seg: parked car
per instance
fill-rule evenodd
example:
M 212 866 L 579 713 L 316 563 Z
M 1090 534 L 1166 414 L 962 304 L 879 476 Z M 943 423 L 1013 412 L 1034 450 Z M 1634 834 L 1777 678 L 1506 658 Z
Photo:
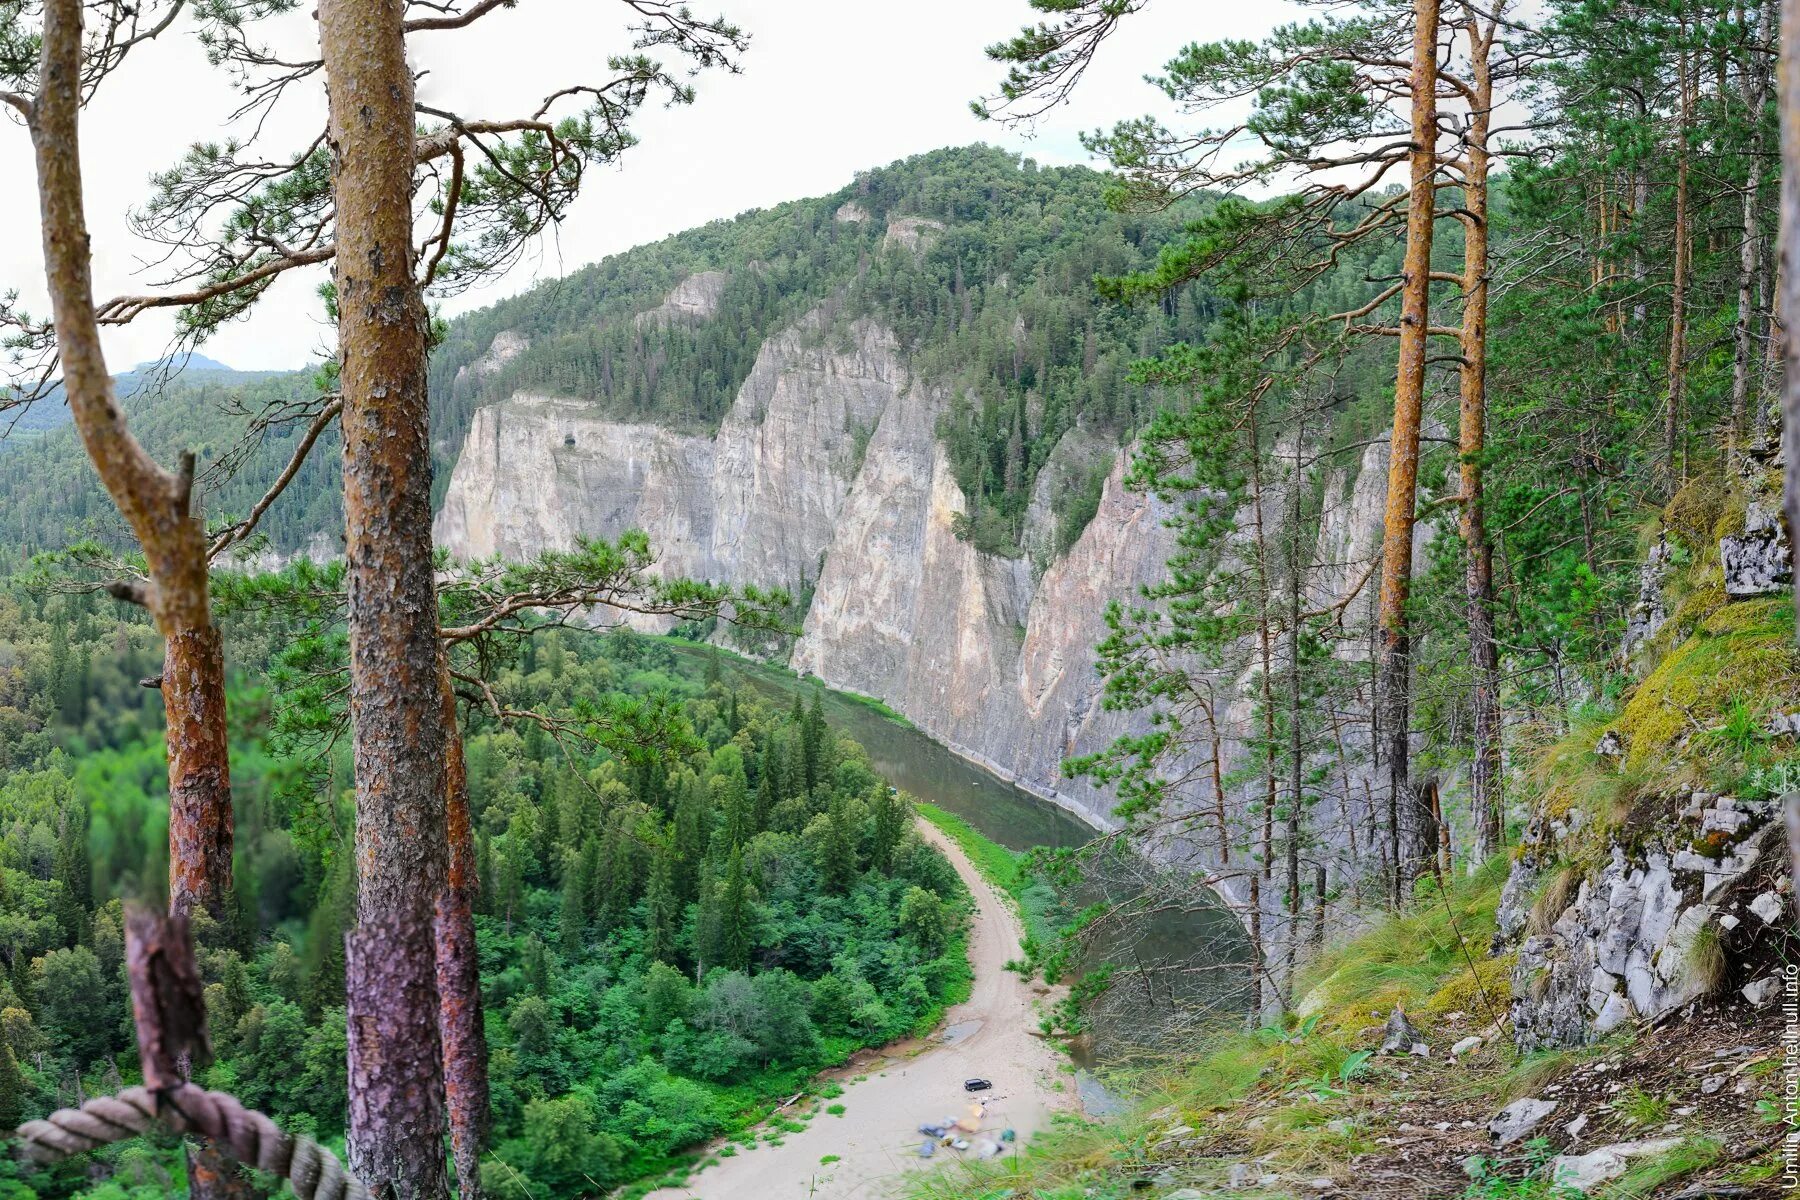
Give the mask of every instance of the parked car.
M 989 1090 L 994 1086 L 990 1080 L 983 1078 L 969 1078 L 964 1081 L 963 1086 L 966 1092 L 977 1092 Z

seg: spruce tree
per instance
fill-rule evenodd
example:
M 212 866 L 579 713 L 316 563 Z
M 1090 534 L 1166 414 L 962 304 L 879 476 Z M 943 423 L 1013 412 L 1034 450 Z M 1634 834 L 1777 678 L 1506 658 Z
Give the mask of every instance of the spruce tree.
M 676 964 L 683 906 L 675 883 L 675 854 L 665 846 L 655 853 L 646 900 L 646 915 L 647 919 L 645 952 L 653 963 Z
M 745 874 L 741 849 L 734 847 L 727 861 L 725 878 L 720 887 L 717 922 L 717 964 L 732 970 L 747 970 L 754 945 L 754 916 L 749 884 Z
M 0 1041 L 0 1129 L 10 1130 L 17 1126 L 23 1118 L 28 1090 L 28 1085 L 10 1046 Z
M 565 953 L 573 953 L 584 944 L 587 926 L 588 901 L 593 885 L 593 869 L 598 856 L 589 849 L 596 844 L 591 839 L 578 850 L 571 850 L 565 856 L 561 904 L 558 929 L 559 945 Z

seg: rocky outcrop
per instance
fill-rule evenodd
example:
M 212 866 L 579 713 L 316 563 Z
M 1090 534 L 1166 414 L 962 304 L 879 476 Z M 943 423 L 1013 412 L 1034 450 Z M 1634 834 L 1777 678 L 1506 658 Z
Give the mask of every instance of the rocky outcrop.
M 1156 577 L 1171 547 L 1154 502 L 1122 487 L 1124 457 L 1117 455 L 1096 515 L 1068 553 L 1034 582 L 1029 561 L 982 554 L 954 535 L 954 520 L 967 506 L 933 431 L 939 404 L 923 399 L 877 429 L 857 492 L 845 512 L 791 664 L 833 686 L 880 696 L 936 738 L 1033 791 L 1060 799 L 1098 825 L 1109 825 L 1107 799 L 1081 782 L 1059 777 L 1063 758 L 1100 749 L 1129 728 L 1126 717 L 1103 710 L 1091 649 L 1105 635 L 1105 604 Z
M 525 334 L 515 331 L 502 331 L 494 336 L 488 348 L 482 355 L 458 370 L 457 381 L 468 379 L 483 379 L 498 373 L 506 364 L 525 352 L 530 347 L 530 339 Z
M 884 248 L 899 246 L 918 254 L 927 249 L 932 239 L 946 227 L 941 222 L 928 218 L 899 216 L 889 218 L 883 242 Z
M 1673 569 L 1673 552 L 1666 536 L 1661 536 L 1652 547 L 1640 571 L 1638 596 L 1627 614 L 1627 624 L 1623 644 L 1623 656 L 1628 660 L 1665 625 L 1669 617 L 1665 588 Z
M 691 324 L 710 319 L 717 314 L 729 276 L 723 271 L 709 270 L 695 273 L 676 285 L 661 304 L 637 315 L 634 320 L 638 328 L 657 327 L 677 323 Z
M 905 388 L 905 376 L 890 336 L 872 325 L 856 325 L 846 347 L 824 345 L 815 318 L 767 341 L 718 433 L 710 438 L 598 417 L 583 401 L 523 393 L 477 411 L 435 525 L 436 539 L 459 557 L 525 557 L 544 549 L 567 549 L 580 537 L 613 537 L 631 527 L 646 529 L 666 571 L 691 577 L 801 587 L 815 576 L 856 472 L 860 440 Z
M 1744 532 L 1720 538 L 1719 551 L 1726 595 L 1734 600 L 1760 596 L 1790 589 L 1793 584 L 1792 550 L 1780 512 L 1771 505 L 1752 500 L 1747 506 Z
M 1580 881 L 1564 911 L 1552 914 L 1548 930 L 1522 939 L 1512 983 L 1514 1033 L 1524 1050 L 1582 1045 L 1632 1019 L 1655 1020 L 1723 986 L 1724 942 L 1745 925 L 1745 913 L 1767 926 L 1756 905 L 1773 903 L 1777 917 L 1786 909 L 1775 890 L 1754 889 L 1756 899 L 1735 894 L 1765 862 L 1770 839 L 1776 835 L 1777 804 L 1695 792 L 1638 849 L 1612 844 L 1604 867 Z M 1508 899 L 1529 893 L 1551 832 L 1525 847 L 1506 890 Z M 1518 915 L 1502 919 L 1502 930 L 1524 924 Z
M 810 600 L 789 665 L 837 688 L 879 697 L 951 749 L 1108 827 L 1111 797 L 1060 773 L 1065 758 L 1100 751 L 1123 734 L 1148 730 L 1144 716 L 1107 709 L 1093 649 L 1107 634 L 1106 609 L 1160 578 L 1174 545 L 1161 503 L 1124 485 L 1127 451 L 1081 428 L 1065 434 L 1040 476 L 1016 558 L 984 553 L 956 535 L 968 507 L 935 429 L 951 396 L 909 376 L 891 334 L 868 321 L 832 330 L 817 312 L 766 342 L 715 436 L 605 419 L 583 400 L 522 393 L 477 411 L 435 526 L 439 542 L 462 557 L 519 557 L 636 527 L 646 530 L 666 572 L 725 582 L 784 587 Z M 1386 446 L 1378 443 L 1325 482 L 1330 499 L 1309 594 L 1327 605 L 1368 592 L 1379 544 Z M 1097 510 L 1078 535 L 1057 528 L 1055 489 L 1101 475 Z M 1323 842 L 1341 841 L 1334 823 L 1366 819 L 1366 802 L 1341 798 L 1321 807 L 1317 829 Z M 1220 679 L 1222 703 L 1235 704 L 1243 681 L 1228 673 Z M 1177 833 L 1161 849 L 1165 858 L 1196 857 Z M 897 218 L 905 237 L 931 235 L 933 223 Z M 1352 755 L 1367 736 L 1348 728 L 1345 745 Z

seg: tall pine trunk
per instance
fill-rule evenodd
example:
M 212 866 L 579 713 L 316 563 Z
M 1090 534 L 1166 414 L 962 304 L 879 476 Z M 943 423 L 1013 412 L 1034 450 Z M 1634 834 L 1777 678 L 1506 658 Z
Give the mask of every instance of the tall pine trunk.
M 159 466 L 130 433 L 105 363 L 94 307 L 79 141 L 82 6 L 78 0 L 49 0 L 44 9 L 40 90 L 28 120 L 35 151 L 47 287 L 52 307 L 67 403 L 74 425 L 109 495 L 141 544 L 148 570 L 149 586 L 120 588 L 122 595 L 147 606 L 166 645 L 160 692 L 164 700 L 169 791 L 170 909 L 184 913 L 198 906 L 220 921 L 231 921 L 233 827 L 222 642 L 210 615 L 208 542 L 202 518 L 192 510 L 193 456 L 187 453 L 174 473 Z M 190 1193 L 197 1198 L 254 1195 L 247 1179 L 210 1143 L 190 1142 L 187 1149 Z
M 1378 759 L 1384 779 L 1389 811 L 1394 904 L 1400 903 L 1432 853 L 1429 824 L 1409 786 L 1410 727 L 1410 637 L 1406 614 L 1411 584 L 1420 434 L 1429 332 L 1429 301 L 1437 158 L 1436 60 L 1439 23 L 1439 0 L 1414 0 L 1414 41 L 1410 83 L 1412 140 L 1410 182 L 1395 401 L 1384 525 L 1382 576 L 1378 615 L 1380 650 L 1377 705 Z
M 1462 499 L 1461 532 L 1465 547 L 1467 620 L 1473 671 L 1473 754 L 1471 784 L 1477 841 L 1476 862 L 1484 861 L 1503 842 L 1502 745 L 1498 652 L 1494 625 L 1493 552 L 1485 522 L 1486 355 L 1489 296 L 1489 143 L 1493 98 L 1491 53 L 1499 15 L 1485 28 L 1475 5 L 1467 5 L 1474 97 L 1469 128 L 1464 198 L 1465 220 L 1464 305 L 1461 338 L 1459 458 Z
M 1751 427 L 1752 379 L 1757 355 L 1754 340 L 1757 311 L 1757 277 L 1762 262 L 1761 241 L 1757 217 L 1757 202 L 1761 192 L 1762 166 L 1758 135 L 1768 79 L 1757 58 L 1771 35 L 1773 0 L 1763 0 L 1752 45 L 1747 48 L 1744 63 L 1746 120 L 1748 130 L 1746 176 L 1741 204 L 1740 252 L 1737 307 L 1733 330 L 1734 356 L 1731 401 L 1731 449 L 1738 450 Z
M 1685 44 L 1686 22 L 1682 23 L 1683 44 L 1678 55 L 1678 91 L 1679 95 L 1673 241 L 1673 265 L 1671 287 L 1671 318 L 1667 368 L 1667 398 L 1664 416 L 1664 469 L 1670 494 L 1679 488 L 1682 410 L 1685 402 L 1686 314 L 1689 266 L 1689 194 L 1691 99 L 1689 87 L 1689 53 Z
M 448 837 L 448 872 L 436 906 L 437 979 L 448 1115 L 459 1196 L 464 1200 L 479 1200 L 479 1158 L 488 1132 L 489 1089 L 473 910 L 479 887 L 463 742 L 457 722 L 455 697 L 446 661 L 442 677 L 446 750 L 446 821 Z
M 404 0 L 321 0 L 316 13 L 330 100 L 329 132 L 338 252 L 335 259 L 339 326 L 352 734 L 356 790 L 357 910 L 347 947 L 350 1166 L 374 1194 L 398 1200 L 439 1200 L 446 1196 L 444 1079 L 434 933 L 435 908 L 446 881 L 445 728 L 430 524 L 431 465 L 427 433 L 427 313 L 413 273 L 411 196 L 415 149 L 414 89 L 403 32 Z
M 1781 38 L 1781 154 L 1780 257 L 1777 270 L 1783 362 L 1782 402 L 1784 478 L 1784 502 L 1793 556 L 1794 580 L 1800 585 L 1800 340 L 1792 332 L 1800 327 L 1800 263 L 1796 262 L 1794 239 L 1800 235 L 1800 37 L 1790 36 Z M 1781 28 L 1786 31 L 1800 31 L 1800 0 L 1782 0 Z M 1793 841 L 1795 868 L 1800 873 L 1800 840 Z M 1800 612 L 1800 586 L 1794 591 L 1796 607 Z

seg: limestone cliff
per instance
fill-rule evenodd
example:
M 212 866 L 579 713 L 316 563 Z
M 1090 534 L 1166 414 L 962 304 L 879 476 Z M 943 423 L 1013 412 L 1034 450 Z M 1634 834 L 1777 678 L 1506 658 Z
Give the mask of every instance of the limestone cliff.
M 1104 474 L 1096 513 L 1077 537 L 1059 536 L 1048 500 L 1031 505 L 1020 558 L 982 553 L 955 533 L 967 506 L 936 428 L 951 397 L 909 373 L 889 332 L 869 320 L 836 329 L 817 311 L 767 341 L 716 434 L 708 436 L 604 419 L 586 401 L 522 393 L 478 411 L 453 473 L 436 529 L 439 542 L 462 557 L 519 556 L 637 527 L 647 531 L 667 572 L 720 581 L 785 586 L 810 600 L 789 665 L 836 688 L 877 696 L 956 751 L 1106 827 L 1110 800 L 1085 783 L 1061 778 L 1064 758 L 1100 750 L 1142 718 L 1105 710 L 1093 657 L 1111 600 L 1130 600 L 1160 573 L 1173 545 L 1157 501 L 1123 486 L 1126 451 L 1080 427 L 1065 434 L 1041 477 L 1058 486 Z M 1319 561 L 1333 566 L 1311 589 L 1327 603 L 1364 592 L 1378 546 L 1385 446 L 1376 446 L 1326 482 L 1335 501 L 1321 530 Z M 684 283 L 658 313 L 671 312 L 714 287 Z M 1345 799 L 1324 821 L 1365 822 L 1370 816 Z

